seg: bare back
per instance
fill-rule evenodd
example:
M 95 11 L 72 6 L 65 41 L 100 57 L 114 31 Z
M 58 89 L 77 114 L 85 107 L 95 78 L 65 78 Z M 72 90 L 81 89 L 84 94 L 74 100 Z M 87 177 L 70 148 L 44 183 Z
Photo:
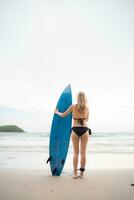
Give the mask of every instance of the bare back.
M 87 106 L 82 113 L 80 112 L 79 111 L 77 107 L 77 104 L 74 104 L 73 107 L 72 115 L 73 117 L 73 126 L 83 126 L 87 127 L 87 123 L 89 114 L 89 110 Z M 77 119 L 83 119 L 83 125 L 80 124 Z

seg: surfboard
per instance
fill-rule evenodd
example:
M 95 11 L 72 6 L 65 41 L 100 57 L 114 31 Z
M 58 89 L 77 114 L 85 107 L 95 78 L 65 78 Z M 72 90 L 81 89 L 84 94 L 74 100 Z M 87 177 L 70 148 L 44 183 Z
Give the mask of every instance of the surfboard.
M 70 113 L 69 115 L 63 118 L 56 114 L 54 114 L 51 127 L 49 145 L 49 157 L 47 161 L 47 164 L 50 160 L 50 167 L 52 175 L 53 176 L 60 176 L 61 173 L 63 169 L 65 163 L 68 150 L 69 146 L 70 138 L 70 133 L 72 122 L 72 114 Z M 69 84 L 63 91 L 60 96 L 56 107 L 57 107 L 60 112 L 64 112 L 71 104 L 72 106 L 72 98 L 71 85 Z

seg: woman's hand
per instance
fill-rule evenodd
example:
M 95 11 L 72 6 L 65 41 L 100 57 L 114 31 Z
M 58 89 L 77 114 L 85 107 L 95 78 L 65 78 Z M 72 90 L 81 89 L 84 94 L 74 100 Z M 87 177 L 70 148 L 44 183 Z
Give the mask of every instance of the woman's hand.
M 56 115 L 58 111 L 57 108 L 55 108 L 54 112 Z
M 66 117 L 71 111 L 72 113 L 72 105 L 70 105 L 68 109 L 64 112 L 59 112 L 57 107 L 56 109 L 55 107 L 54 113 L 60 116 L 61 117 Z
M 59 109 L 55 108 L 54 113 L 62 117 L 62 113 L 57 110 Z

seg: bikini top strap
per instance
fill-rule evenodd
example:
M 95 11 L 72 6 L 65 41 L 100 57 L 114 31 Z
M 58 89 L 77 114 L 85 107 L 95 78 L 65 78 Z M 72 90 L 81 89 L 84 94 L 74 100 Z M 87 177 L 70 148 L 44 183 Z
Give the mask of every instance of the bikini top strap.
M 87 118 L 73 118 L 74 120 L 78 120 L 78 124 L 79 122 L 82 126 L 83 124 L 83 120 Z

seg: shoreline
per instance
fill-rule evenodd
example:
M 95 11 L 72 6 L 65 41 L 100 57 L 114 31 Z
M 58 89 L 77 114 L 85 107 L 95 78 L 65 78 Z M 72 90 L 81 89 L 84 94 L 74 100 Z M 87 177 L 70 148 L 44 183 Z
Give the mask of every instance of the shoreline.
M 29 152 L 31 153 L 23 152 L 1 152 L 0 161 L 0 169 L 17 169 L 36 170 L 41 170 L 46 169 L 44 170 L 49 170 L 49 164 L 50 163 L 46 164 L 46 161 L 49 156 L 49 153 L 41 153 Z M 115 154 L 89 153 L 87 154 L 86 169 L 89 170 L 96 170 L 119 169 L 134 169 L 134 158 L 133 154 Z M 72 153 L 68 153 L 64 167 L 63 171 L 68 171 L 68 169 L 72 170 L 73 168 L 72 159 L 73 161 L 73 155 Z M 79 158 L 79 163 L 80 161 L 80 156 Z M 80 167 L 78 163 L 78 168 Z

